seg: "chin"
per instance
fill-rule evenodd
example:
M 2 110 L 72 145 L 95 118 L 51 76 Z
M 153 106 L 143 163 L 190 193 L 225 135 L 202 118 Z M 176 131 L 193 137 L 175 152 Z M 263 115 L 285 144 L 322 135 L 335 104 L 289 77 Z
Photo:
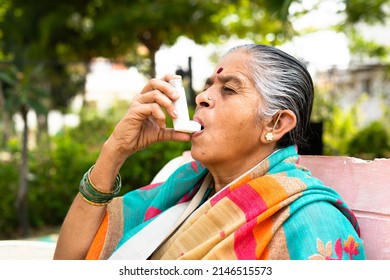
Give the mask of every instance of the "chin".
M 198 149 L 194 149 L 192 146 L 191 151 L 191 156 L 194 160 L 201 161 L 202 152 Z
M 208 156 L 209 156 L 206 151 L 206 154 L 202 149 L 198 148 L 191 147 L 191 156 L 193 159 L 198 161 L 202 163 L 202 165 L 204 161 L 207 161 Z

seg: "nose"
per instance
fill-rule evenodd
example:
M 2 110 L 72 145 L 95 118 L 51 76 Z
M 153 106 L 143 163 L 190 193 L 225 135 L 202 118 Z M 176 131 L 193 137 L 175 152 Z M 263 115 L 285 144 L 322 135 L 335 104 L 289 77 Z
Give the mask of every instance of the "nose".
M 208 89 L 202 92 L 197 95 L 195 101 L 198 107 L 207 107 L 205 108 L 213 107 L 214 104 L 212 99 L 209 95 L 209 91 Z

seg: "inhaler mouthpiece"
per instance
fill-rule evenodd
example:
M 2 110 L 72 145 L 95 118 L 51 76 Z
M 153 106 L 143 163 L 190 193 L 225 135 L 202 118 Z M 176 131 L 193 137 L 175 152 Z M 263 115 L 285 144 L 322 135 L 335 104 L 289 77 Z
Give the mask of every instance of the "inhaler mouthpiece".
M 188 133 L 192 133 L 201 130 L 201 126 L 198 122 L 190 120 L 189 115 L 187 101 L 184 87 L 182 85 L 182 79 L 174 79 L 169 81 L 171 85 L 175 88 L 179 95 L 179 97 L 174 103 L 174 105 L 178 115 L 173 121 L 174 130 Z

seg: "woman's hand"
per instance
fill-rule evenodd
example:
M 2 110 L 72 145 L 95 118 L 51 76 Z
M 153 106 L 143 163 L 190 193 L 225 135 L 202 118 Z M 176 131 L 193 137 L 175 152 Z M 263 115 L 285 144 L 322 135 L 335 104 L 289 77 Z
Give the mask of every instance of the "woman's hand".
M 175 77 L 174 75 L 167 75 L 160 79 L 151 79 L 141 92 L 134 98 L 130 107 L 127 113 L 124 117 L 118 124 L 114 130 L 108 141 L 110 145 L 114 145 L 115 149 L 121 156 L 126 157 L 154 143 L 168 140 L 177 141 L 190 141 L 190 134 L 175 131 L 171 128 L 166 128 L 166 119 L 165 110 L 170 117 L 175 118 L 177 117 L 173 103 L 179 96 L 173 87 L 169 84 L 169 80 Z

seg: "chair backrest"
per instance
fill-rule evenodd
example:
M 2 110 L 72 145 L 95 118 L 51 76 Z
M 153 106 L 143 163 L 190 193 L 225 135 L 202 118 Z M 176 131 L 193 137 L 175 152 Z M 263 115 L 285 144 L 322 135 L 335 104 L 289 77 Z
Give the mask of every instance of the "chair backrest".
M 342 156 L 302 156 L 300 164 L 308 168 L 312 174 L 320 179 L 328 186 L 336 190 L 345 200 L 349 206 L 357 216 L 361 231 L 361 236 L 365 244 L 367 259 L 384 260 L 390 260 L 390 159 L 376 159 L 371 161 Z
M 306 155 L 301 157 L 300 164 L 308 168 L 314 176 L 323 181 L 325 185 L 333 188 L 342 196 L 358 218 L 361 232 L 361 236 L 364 241 L 365 245 L 367 259 L 382 260 L 390 260 L 390 159 L 376 159 L 371 161 L 342 156 L 310 156 Z M 163 167 L 153 180 L 152 183 L 164 181 L 176 168 L 192 159 L 190 154 L 187 150 L 183 155 L 172 160 Z

